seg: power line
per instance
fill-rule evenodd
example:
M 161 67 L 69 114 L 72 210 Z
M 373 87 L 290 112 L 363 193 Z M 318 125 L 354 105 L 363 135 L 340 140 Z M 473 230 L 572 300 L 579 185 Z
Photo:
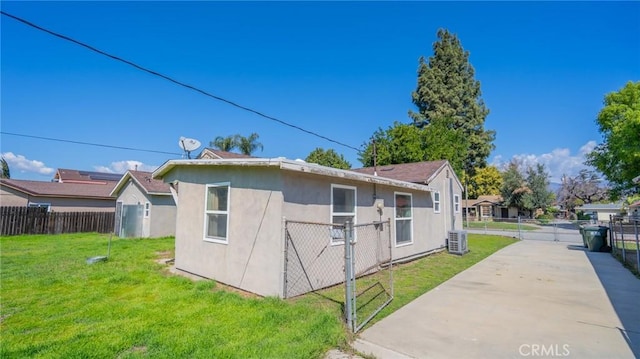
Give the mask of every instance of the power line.
M 15 136 L 30 138 L 61 142 L 77 144 L 88 145 L 92 146 L 119 149 L 146 152 L 163 154 L 176 155 L 182 155 L 181 153 L 169 152 L 143 149 L 127 147 L 110 145 L 85 142 L 70 140 L 55 138 L 37 136 L 0 131 L 0 134 Z
M 319 134 L 301 127 L 284 121 L 226 99 L 212 94 L 196 87 L 174 79 L 168 76 L 146 68 L 128 60 L 119 57 L 108 53 L 92 46 L 69 37 L 47 29 L 4 11 L 0 11 L 1 14 L 11 18 L 29 26 L 54 36 L 78 45 L 114 60 L 122 62 L 135 68 L 161 78 L 199 93 L 238 108 L 255 114 L 262 117 L 279 123 L 333 143 L 352 149 L 360 153 L 360 149 Z

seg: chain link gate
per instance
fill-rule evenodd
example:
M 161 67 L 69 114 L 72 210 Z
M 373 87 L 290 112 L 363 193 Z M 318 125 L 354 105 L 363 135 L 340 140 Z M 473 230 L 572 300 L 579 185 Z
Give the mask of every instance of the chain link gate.
M 345 318 L 349 327 L 354 333 L 359 330 L 393 299 L 393 285 L 390 220 L 356 225 L 348 222 L 344 225 L 305 222 L 285 220 L 285 248 L 284 297 L 289 298 L 337 285 L 343 283 L 345 290 Z

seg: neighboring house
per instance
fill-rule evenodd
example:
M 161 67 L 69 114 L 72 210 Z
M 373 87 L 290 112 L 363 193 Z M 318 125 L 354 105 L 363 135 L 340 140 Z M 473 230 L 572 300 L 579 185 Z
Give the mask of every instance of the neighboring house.
M 128 170 L 109 194 L 116 198 L 115 206 L 116 210 L 116 235 L 123 237 L 162 237 L 175 235 L 176 209 L 176 203 L 169 184 L 153 178 L 151 172 Z
M 122 178 L 122 174 L 107 173 L 101 172 L 87 171 L 68 169 L 58 169 L 54 175 L 53 182 L 64 183 L 91 184 L 116 185 L 114 184 Z
M 575 208 L 576 211 L 581 211 L 588 215 L 591 215 L 592 219 L 599 221 L 606 222 L 610 220 L 610 215 L 616 216 L 620 216 L 622 213 L 622 203 L 617 203 L 595 204 L 586 204 Z
M 411 177 L 416 183 L 391 178 L 406 172 L 390 169 L 377 176 L 365 173 L 370 169 L 354 171 L 337 169 L 286 159 L 238 158 L 225 159 L 170 160 L 155 171 L 152 176 L 177 187 L 178 199 L 175 252 L 175 266 L 178 270 L 194 274 L 265 296 L 284 296 L 285 241 L 284 220 L 290 220 L 323 223 L 343 223 L 347 220 L 362 224 L 391 218 L 393 249 L 393 258 L 399 259 L 416 257 L 445 247 L 448 230 L 462 229 L 461 202 L 462 187 L 446 160 L 434 165 L 417 166 Z M 326 236 L 308 237 L 309 241 L 326 241 L 328 249 L 336 248 L 343 256 L 342 242 L 336 240 L 328 231 Z
M 501 195 L 484 195 L 477 198 L 463 201 L 464 205 L 464 214 L 469 221 L 490 221 L 496 219 L 514 219 L 520 217 L 532 218 L 532 211 L 526 210 L 520 210 L 516 207 L 508 207 L 504 206 L 504 201 Z
M 17 206 L 46 207 L 51 211 L 64 212 L 114 211 L 115 199 L 109 195 L 116 182 L 108 181 L 101 183 L 84 183 L 54 182 L 8 179 L 0 179 L 0 206 Z

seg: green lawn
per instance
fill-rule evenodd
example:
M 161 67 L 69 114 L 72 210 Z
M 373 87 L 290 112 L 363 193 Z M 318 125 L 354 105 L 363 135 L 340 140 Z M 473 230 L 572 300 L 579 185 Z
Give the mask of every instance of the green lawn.
M 468 221 L 468 228 L 473 229 L 503 230 L 513 231 L 522 230 L 536 230 L 541 228 L 534 226 L 525 224 L 521 224 L 510 222 L 479 221 Z M 465 225 L 467 224 L 465 221 Z
M 106 254 L 108 235 L 90 234 L 0 237 L 1 255 L 0 358 L 140 358 L 144 357 L 165 358 L 321 358 L 329 348 L 345 347 L 350 337 L 345 330 L 341 316 L 341 302 L 345 299 L 340 288 L 333 289 L 336 301 L 327 300 L 331 295 L 312 294 L 288 301 L 272 298 L 256 298 L 228 291 L 211 281 L 193 281 L 167 273 L 167 264 L 159 264 L 157 259 L 173 257 L 174 238 L 150 239 L 113 239 L 110 261 L 88 264 L 86 258 Z M 514 240 L 505 237 L 469 235 L 470 253 L 462 257 L 441 253 L 394 268 L 396 298 L 375 320 L 381 318 Z

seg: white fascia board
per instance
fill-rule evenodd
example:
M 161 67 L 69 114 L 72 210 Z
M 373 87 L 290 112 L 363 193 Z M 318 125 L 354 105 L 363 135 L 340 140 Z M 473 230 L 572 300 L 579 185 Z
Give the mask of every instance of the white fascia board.
M 166 162 L 153 172 L 152 178 L 161 178 L 177 166 L 229 166 L 268 167 L 272 166 L 280 169 L 330 177 L 347 179 L 356 181 L 390 186 L 427 192 L 431 192 L 435 190 L 429 186 L 364 174 L 348 170 L 343 170 L 300 161 L 296 161 L 280 158 L 269 159 L 263 158 L 250 158 L 246 159 L 204 159 L 170 160 Z

